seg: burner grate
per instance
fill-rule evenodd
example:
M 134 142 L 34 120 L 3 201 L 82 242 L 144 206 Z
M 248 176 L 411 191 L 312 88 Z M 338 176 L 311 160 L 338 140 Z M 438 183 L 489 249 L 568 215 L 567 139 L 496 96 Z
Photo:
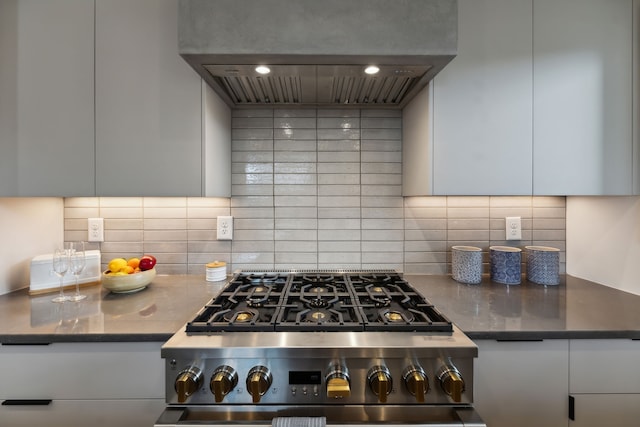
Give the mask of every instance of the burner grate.
M 387 270 L 360 271 L 342 270 L 320 270 L 282 271 L 275 270 L 259 272 L 237 272 L 220 294 L 211 300 L 186 327 L 187 333 L 201 333 L 225 331 L 404 331 L 427 332 L 453 332 L 452 323 L 396 272 Z

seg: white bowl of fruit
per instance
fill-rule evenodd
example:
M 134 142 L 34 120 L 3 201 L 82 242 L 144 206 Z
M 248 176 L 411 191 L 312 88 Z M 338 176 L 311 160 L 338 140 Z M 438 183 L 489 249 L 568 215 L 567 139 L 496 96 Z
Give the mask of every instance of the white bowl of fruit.
M 150 284 L 156 275 L 155 264 L 156 266 L 156 258 L 151 255 L 145 255 L 139 258 L 115 258 L 111 260 L 108 265 L 108 269 L 102 273 L 102 286 L 112 292 L 117 293 L 127 293 L 140 291 Z

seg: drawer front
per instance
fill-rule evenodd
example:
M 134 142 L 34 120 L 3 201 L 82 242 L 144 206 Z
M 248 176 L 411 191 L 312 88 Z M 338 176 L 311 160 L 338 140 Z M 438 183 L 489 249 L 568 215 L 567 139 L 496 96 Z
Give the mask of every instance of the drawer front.
M 163 399 L 130 399 L 128 400 L 55 400 L 47 405 L 0 405 L 0 418 L 3 427 L 44 426 L 51 427 L 63 427 L 87 425 L 94 427 L 137 427 L 152 426 L 166 407 Z
M 603 339 L 599 340 L 570 340 L 569 387 L 569 393 L 640 393 L 640 341 L 625 339 Z
M 160 354 L 161 343 L 147 342 L 143 343 L 55 343 L 48 345 L 22 345 L 0 346 L 0 399 L 89 399 L 164 398 L 164 364 Z

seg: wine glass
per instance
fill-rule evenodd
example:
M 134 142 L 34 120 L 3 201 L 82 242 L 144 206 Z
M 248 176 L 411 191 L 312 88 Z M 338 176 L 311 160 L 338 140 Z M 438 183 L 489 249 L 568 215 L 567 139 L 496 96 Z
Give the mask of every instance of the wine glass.
M 82 240 L 77 242 L 73 242 L 70 257 L 70 269 L 71 273 L 75 276 L 75 294 L 67 298 L 71 301 L 79 301 L 86 298 L 86 295 L 81 295 L 79 291 L 79 276 L 85 268 L 86 262 L 84 243 Z
M 64 295 L 63 284 L 64 277 L 70 267 L 70 250 L 62 248 L 57 248 L 53 255 L 53 271 L 60 279 L 59 295 L 51 300 L 54 302 L 61 303 L 70 299 Z

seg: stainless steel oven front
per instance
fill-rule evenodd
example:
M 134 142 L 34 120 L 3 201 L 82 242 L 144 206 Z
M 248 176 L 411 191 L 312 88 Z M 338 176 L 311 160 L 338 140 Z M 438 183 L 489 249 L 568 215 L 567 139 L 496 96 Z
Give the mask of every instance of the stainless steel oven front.
M 425 307 L 427 301 L 398 276 L 393 274 L 376 274 L 363 281 L 362 276 L 339 275 L 337 282 L 335 273 L 326 281 L 324 275 L 314 274 L 305 278 L 311 283 L 310 288 L 294 273 L 259 281 L 260 275 L 234 280 L 182 330 L 177 332 L 161 349 L 165 364 L 167 408 L 156 423 L 156 427 L 271 425 L 278 427 L 314 427 L 326 425 L 386 425 L 481 426 L 485 425 L 473 407 L 473 365 L 478 349 L 469 338 L 432 307 Z M 328 318 L 334 318 L 328 328 L 321 326 Z M 259 330 L 243 329 L 253 322 Z M 309 323 L 310 330 L 298 329 L 304 323 Z M 408 328 L 408 320 L 417 324 Z M 341 322 L 347 330 L 338 329 Z

